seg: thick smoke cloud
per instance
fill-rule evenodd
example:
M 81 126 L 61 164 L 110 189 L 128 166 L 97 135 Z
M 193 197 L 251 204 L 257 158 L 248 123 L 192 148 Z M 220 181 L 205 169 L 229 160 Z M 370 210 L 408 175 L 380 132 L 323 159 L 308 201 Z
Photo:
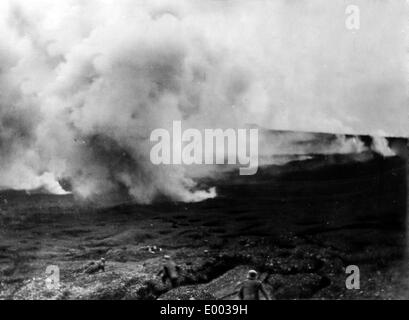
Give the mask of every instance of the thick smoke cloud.
M 150 203 L 158 194 L 182 201 L 199 201 L 215 195 L 214 190 L 198 190 L 190 168 L 179 166 L 155 167 L 149 161 L 150 148 L 149 135 L 156 128 L 171 128 L 173 120 L 182 120 L 186 128 L 236 128 L 255 123 L 263 128 L 357 134 L 408 136 L 409 130 L 407 125 L 406 24 L 406 3 L 402 1 L 358 1 L 361 11 L 361 30 L 353 32 L 345 28 L 345 1 L 304 0 L 294 1 L 197 1 L 71 0 L 13 0 L 0 3 L 0 188 L 31 189 L 42 187 L 53 193 L 65 193 L 56 180 L 69 179 L 75 193 L 84 197 L 124 190 L 141 203 Z M 360 142 L 340 139 L 328 149 L 332 152 L 359 152 L 363 147 Z M 275 143 L 275 149 L 264 148 L 263 152 L 280 152 L 280 145 L 285 144 L 285 152 L 292 147 L 292 141 Z M 376 146 L 385 147 L 380 139 Z M 205 176 L 211 173 L 205 170 L 201 174 Z

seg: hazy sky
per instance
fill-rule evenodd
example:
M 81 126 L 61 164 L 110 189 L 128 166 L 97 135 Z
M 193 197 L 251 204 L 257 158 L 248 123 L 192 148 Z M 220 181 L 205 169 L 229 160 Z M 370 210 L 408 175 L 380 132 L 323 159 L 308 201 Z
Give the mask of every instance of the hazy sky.
M 299 130 L 376 134 L 382 132 L 392 135 L 409 135 L 407 31 L 408 11 L 404 0 L 362 0 L 353 2 L 360 10 L 360 30 L 348 30 L 344 24 L 348 16 L 344 11 L 351 2 L 344 0 L 227 1 L 219 0 L 192 1 L 78 0 L 14 0 L 2 2 L 2 15 L 5 26 L 1 31 L 4 49 L 11 56 L 1 64 L 18 66 L 13 71 L 20 85 L 37 93 L 52 95 L 47 90 L 49 86 L 68 74 L 87 58 L 94 62 L 103 61 L 110 63 L 114 58 L 121 59 L 120 55 L 133 54 L 140 63 L 144 59 L 144 51 L 152 50 L 158 59 L 146 63 L 166 64 L 167 54 L 175 50 L 175 72 L 188 73 L 193 67 L 205 79 L 200 87 L 187 83 L 190 96 L 219 95 L 201 99 L 199 107 L 196 101 L 187 101 L 185 108 L 213 109 L 217 115 L 220 111 L 233 113 L 240 123 L 244 119 L 269 127 Z M 181 94 L 176 99 L 184 100 Z

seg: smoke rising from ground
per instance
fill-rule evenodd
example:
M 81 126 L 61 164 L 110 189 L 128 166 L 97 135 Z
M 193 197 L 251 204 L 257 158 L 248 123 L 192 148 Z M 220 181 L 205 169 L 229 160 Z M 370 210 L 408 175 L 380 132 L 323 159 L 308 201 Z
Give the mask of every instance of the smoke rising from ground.
M 42 187 L 53 193 L 63 193 L 56 180 L 69 179 L 75 193 L 84 197 L 124 190 L 141 203 L 150 203 L 158 194 L 182 201 L 198 201 L 215 196 L 215 190 L 198 190 L 189 168 L 181 166 L 154 167 L 149 160 L 151 131 L 158 128 L 170 129 L 174 120 L 181 120 L 187 128 L 238 128 L 250 123 L 269 129 L 278 129 L 373 135 L 381 131 L 388 135 L 407 136 L 407 72 L 405 68 L 406 6 L 405 1 L 358 1 L 361 11 L 361 30 L 353 32 L 345 28 L 345 1 L 239 1 L 206 1 L 62 0 L 12 0 L 0 3 L 0 188 L 33 189 Z M 341 136 L 326 152 L 358 152 L 364 148 L 360 141 L 345 140 Z M 308 146 L 285 140 L 286 152 L 309 153 Z M 272 149 L 262 142 L 264 153 L 280 152 L 280 141 Z M 388 149 L 382 140 L 376 140 L 376 150 Z

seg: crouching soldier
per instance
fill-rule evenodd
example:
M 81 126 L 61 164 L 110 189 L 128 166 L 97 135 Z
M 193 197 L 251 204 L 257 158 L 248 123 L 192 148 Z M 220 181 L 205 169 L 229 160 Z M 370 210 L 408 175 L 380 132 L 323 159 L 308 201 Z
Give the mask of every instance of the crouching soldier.
M 105 260 L 106 259 L 102 258 L 100 260 L 96 262 L 92 262 L 87 266 L 86 267 L 84 272 L 88 274 L 92 274 L 96 273 L 100 271 L 105 272 Z
M 158 276 L 161 276 L 163 284 L 164 283 L 166 283 L 168 279 L 173 287 L 171 288 L 175 288 L 179 286 L 179 273 L 181 269 L 180 268 L 173 260 L 170 256 L 166 255 L 164 257 L 164 262 L 162 270 L 158 273 Z
M 258 273 L 254 270 L 250 270 L 248 273 L 247 279 L 241 284 L 241 287 L 239 292 L 239 296 L 240 300 L 260 300 L 260 296 L 259 293 L 261 292 L 264 296 L 266 300 L 270 300 L 270 298 L 263 285 L 261 281 L 257 279 L 258 275 Z

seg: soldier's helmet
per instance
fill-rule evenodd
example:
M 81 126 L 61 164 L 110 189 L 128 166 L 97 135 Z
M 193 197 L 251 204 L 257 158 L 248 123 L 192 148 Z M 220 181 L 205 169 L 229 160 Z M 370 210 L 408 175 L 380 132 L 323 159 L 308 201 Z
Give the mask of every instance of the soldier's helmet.
M 258 275 L 257 271 L 253 270 L 252 270 L 248 271 L 247 279 L 248 278 L 250 280 L 256 280 Z

